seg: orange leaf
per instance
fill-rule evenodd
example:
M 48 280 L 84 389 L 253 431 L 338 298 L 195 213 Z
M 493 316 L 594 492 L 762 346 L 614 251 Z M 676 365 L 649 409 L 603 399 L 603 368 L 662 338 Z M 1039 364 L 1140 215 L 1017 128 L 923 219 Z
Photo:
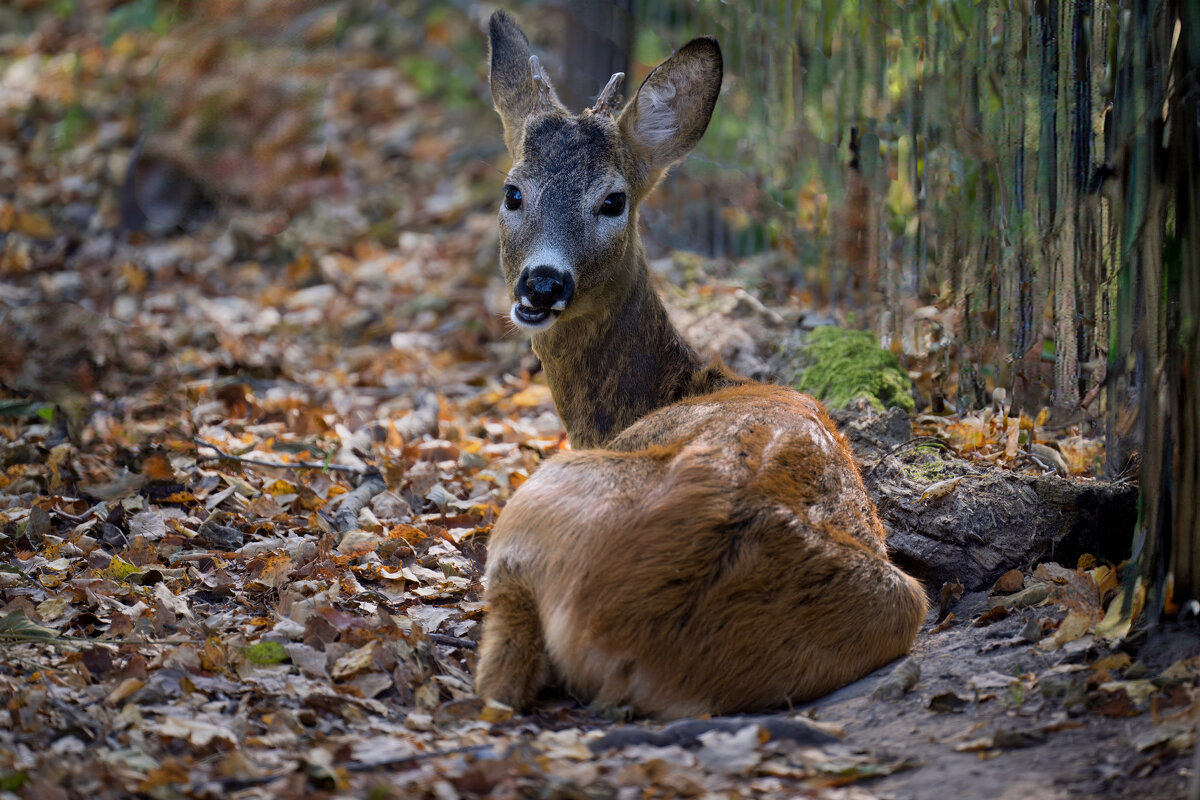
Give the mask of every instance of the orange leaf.
M 147 457 L 142 464 L 142 474 L 146 477 L 153 481 L 161 481 L 166 482 L 173 481 L 175 477 L 174 470 L 170 463 L 169 459 L 162 453 L 154 453 Z
M 553 403 L 553 401 L 549 387 L 541 384 L 534 384 L 521 391 L 512 396 L 512 401 L 517 407 L 524 408 L 530 408 Z

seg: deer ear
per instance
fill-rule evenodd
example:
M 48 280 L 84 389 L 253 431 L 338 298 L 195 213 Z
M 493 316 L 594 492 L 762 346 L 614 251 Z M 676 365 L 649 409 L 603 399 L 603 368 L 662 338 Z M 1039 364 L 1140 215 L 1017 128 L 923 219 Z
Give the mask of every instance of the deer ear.
M 552 86 L 538 66 L 531 68 L 531 53 L 528 39 L 514 20 L 503 11 L 497 11 L 490 17 L 489 28 L 490 60 L 490 83 L 494 106 L 502 120 L 506 144 L 512 156 L 516 157 L 523 133 L 525 120 L 532 112 L 549 110 L 566 111 L 557 97 Z M 536 85 L 533 76 L 534 68 L 541 74 L 540 86 Z
M 669 167 L 683 158 L 698 143 L 709 123 L 721 87 L 723 64 L 720 48 L 714 38 L 703 37 L 692 40 L 652 71 L 621 115 L 619 126 L 645 169 L 653 174 Z

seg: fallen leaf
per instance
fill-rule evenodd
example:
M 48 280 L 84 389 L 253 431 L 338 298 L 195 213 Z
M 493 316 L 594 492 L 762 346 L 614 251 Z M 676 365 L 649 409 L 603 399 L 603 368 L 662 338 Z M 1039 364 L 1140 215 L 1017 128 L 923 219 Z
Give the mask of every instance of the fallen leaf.
M 1019 678 L 994 671 L 989 671 L 971 677 L 968 681 L 968 686 L 976 690 L 983 690 L 1001 688 L 1006 688 L 1020 682 Z
M 931 634 L 939 633 L 952 627 L 955 616 L 954 612 L 949 612 L 940 623 L 930 630 Z
M 119 704 L 145 685 L 145 680 L 134 677 L 130 677 L 125 679 L 119 684 L 106 696 L 104 701 L 106 705 L 115 706 Z
M 282 645 L 291 661 L 299 667 L 305 673 L 314 677 L 323 677 L 327 675 L 327 657 L 324 653 L 309 645 L 299 642 Z
M 937 616 L 938 620 L 944 618 L 951 604 L 961 599 L 964 589 L 964 585 L 958 581 L 949 581 L 944 583 L 939 593 L 939 602 Z
M 955 713 L 960 712 L 971 703 L 971 699 L 960 696 L 953 692 L 944 692 L 930 698 L 928 708 L 933 711 L 941 713 Z
M 1043 650 L 1049 651 L 1059 649 L 1064 645 L 1081 638 L 1091 630 L 1093 622 L 1089 617 L 1075 610 L 1071 610 L 1066 617 L 1059 625 L 1054 635 L 1040 641 L 1037 646 Z
M 22 640 L 53 639 L 59 636 L 57 631 L 37 624 L 30 620 L 25 611 L 19 609 L 0 616 L 0 639 L 11 638 Z
M 376 644 L 372 642 L 350 652 L 338 659 L 330 670 L 330 675 L 336 680 L 343 680 L 363 671 L 376 668 L 374 657 Z
M 114 556 L 110 562 L 107 570 L 110 576 L 115 580 L 122 581 L 126 581 L 133 575 L 139 573 L 139 568 L 125 561 L 119 557 Z
M 1125 692 L 1129 699 L 1138 704 L 1142 704 L 1152 695 L 1159 691 L 1160 687 L 1150 680 L 1142 679 L 1138 680 L 1115 681 L 1101 684 L 1098 688 L 1102 691 L 1111 693 L 1121 691 Z
M 1127 653 L 1121 652 L 1117 652 L 1109 655 L 1099 660 L 1090 666 L 1094 669 L 1101 669 L 1111 671 L 1124 669 L 1132 664 L 1132 659 Z
M 756 725 L 748 725 L 736 733 L 713 731 L 702 734 L 698 737 L 703 746 L 696 752 L 696 757 L 708 770 L 727 775 L 744 775 L 763 759 L 759 749 L 763 741 L 763 731 Z
M 1127 692 L 1123 688 L 1119 688 L 1114 691 L 1105 693 L 1102 700 L 1094 706 L 1095 710 L 1102 715 L 1113 718 L 1135 716 L 1141 713 L 1135 706 Z
M 1024 574 L 1019 570 L 1013 568 L 999 577 L 988 594 L 1011 594 L 1019 591 L 1023 588 L 1024 582 Z
M 536 736 L 535 744 L 542 749 L 546 757 L 561 758 L 576 761 L 589 761 L 593 758 L 593 754 L 587 743 L 587 738 L 594 738 L 596 734 L 589 734 L 579 729 L 568 729 L 560 731 L 543 731 Z
M 1195 683 L 1200 675 L 1200 656 L 1192 656 L 1175 661 L 1160 674 L 1158 681 L 1164 685 L 1172 685 L 1189 681 Z
M 972 476 L 959 476 L 936 482 L 927 487 L 918 498 L 918 502 L 925 503 L 940 499 L 946 496 L 957 487 L 958 484 L 966 477 Z
M 993 607 L 974 619 L 971 624 L 975 627 L 984 627 L 1007 617 L 1009 613 L 1008 609 L 1005 605 L 1001 604 Z
M 511 401 L 519 408 L 531 408 L 541 406 L 548 406 L 554 404 L 550 389 L 547 385 L 539 384 L 532 384 L 513 395 Z
M 1127 635 L 1133 622 L 1141 612 L 1145 598 L 1145 591 L 1141 578 L 1137 576 L 1131 593 L 1119 592 L 1112 600 L 1103 619 L 1096 625 L 1095 634 L 1112 643 L 1120 641 Z M 1126 603 L 1131 597 L 1132 603 Z
M 38 616 L 46 622 L 51 622 L 61 617 L 72 604 L 72 599 L 69 595 L 61 594 L 53 597 L 38 604 L 36 608 Z
M 514 712 L 511 707 L 497 701 L 489 699 L 484 705 L 480 713 L 479 717 L 482 721 L 490 723 L 496 723 L 505 721 L 512 718 Z
M 1050 586 L 1044 583 L 1037 583 L 1015 594 L 989 598 L 988 603 L 990 608 L 1004 607 L 1010 609 L 1030 607 L 1038 605 L 1047 600 L 1050 595 Z
M 234 746 L 238 743 L 235 734 L 225 726 L 215 724 L 199 719 L 186 719 L 170 716 L 166 716 L 156 729 L 159 734 L 166 737 L 184 739 L 193 747 L 204 748 L 214 742 L 222 741 Z

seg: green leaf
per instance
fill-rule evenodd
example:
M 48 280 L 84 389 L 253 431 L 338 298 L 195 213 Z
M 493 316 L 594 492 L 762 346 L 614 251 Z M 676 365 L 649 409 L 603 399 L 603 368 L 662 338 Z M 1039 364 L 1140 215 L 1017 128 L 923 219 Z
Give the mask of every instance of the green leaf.
M 241 649 L 247 659 L 256 664 L 263 665 L 276 664 L 288 659 L 288 654 L 280 643 L 273 641 L 264 641 Z
M 17 610 L 5 615 L 0 616 L 0 638 L 9 637 L 28 639 L 53 639 L 58 638 L 58 633 L 54 630 L 37 624 L 30 620 L 25 611 Z
M 114 556 L 111 560 L 108 569 L 110 576 L 119 581 L 127 581 L 134 575 L 140 572 L 138 567 L 125 561 L 119 557 Z
M 28 776 L 22 772 L 5 772 L 0 775 L 0 791 L 15 791 L 23 785 L 29 780 Z
M 52 422 L 54 414 L 54 405 L 27 400 L 10 400 L 0 400 L 0 417 L 18 419 L 39 418 L 47 422 Z

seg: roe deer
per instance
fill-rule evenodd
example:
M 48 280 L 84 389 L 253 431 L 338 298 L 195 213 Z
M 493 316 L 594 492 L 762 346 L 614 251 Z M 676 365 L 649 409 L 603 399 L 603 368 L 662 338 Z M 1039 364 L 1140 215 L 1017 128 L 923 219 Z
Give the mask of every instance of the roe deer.
M 573 116 L 560 104 L 519 26 L 501 11 L 490 18 L 490 85 L 513 161 L 499 215 L 502 270 L 513 296 L 512 321 L 529 332 L 574 449 L 547 460 L 512 497 L 491 534 L 486 575 L 487 614 L 476 668 L 479 695 L 526 710 L 543 684 L 556 683 L 598 708 L 628 707 L 640 714 L 675 717 L 770 708 L 823 695 L 907 652 L 928 607 L 922 587 L 887 560 L 883 531 L 848 448 L 818 402 L 789 388 L 755 383 L 703 362 L 669 322 L 661 300 L 653 290 L 638 227 L 637 209 L 667 168 L 687 155 L 707 127 L 723 78 L 721 52 L 713 38 L 695 38 L 653 71 L 619 117 L 612 117 L 618 72 L 592 108 Z

